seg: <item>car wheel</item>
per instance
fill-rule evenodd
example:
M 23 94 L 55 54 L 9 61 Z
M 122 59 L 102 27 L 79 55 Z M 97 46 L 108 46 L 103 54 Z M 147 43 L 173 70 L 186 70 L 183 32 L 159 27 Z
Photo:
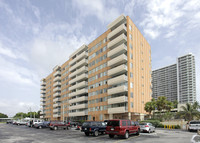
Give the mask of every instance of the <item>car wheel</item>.
M 59 128 L 55 126 L 54 129 L 55 130 L 57 130 Z
M 124 137 L 126 139 L 130 138 L 129 137 L 129 133 L 130 132 L 126 131 Z
M 114 135 L 109 134 L 110 139 L 111 138 L 114 138 Z
M 139 128 L 136 134 L 137 135 L 141 134 L 140 133 L 140 129 Z
M 99 133 L 98 131 L 95 131 L 94 134 L 95 137 L 97 137 Z
M 88 135 L 90 134 L 85 132 L 85 135 L 88 136 L 90 136 Z
M 41 127 L 43 126 L 39 126 L 39 129 L 43 128 Z

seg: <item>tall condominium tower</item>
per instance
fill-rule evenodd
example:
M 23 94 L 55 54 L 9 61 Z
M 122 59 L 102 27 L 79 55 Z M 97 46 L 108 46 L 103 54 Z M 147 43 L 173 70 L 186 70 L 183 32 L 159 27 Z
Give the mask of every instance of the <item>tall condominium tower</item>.
M 41 107 L 42 113 L 41 117 L 48 120 L 89 120 L 102 121 L 108 119 L 125 119 L 142 120 L 146 113 L 144 110 L 145 103 L 151 100 L 152 91 L 151 90 L 151 47 L 135 25 L 128 16 L 121 15 L 118 18 L 108 25 L 108 30 L 101 35 L 89 44 L 81 46 L 78 50 L 74 52 L 64 64 L 60 66 L 56 66 L 51 74 L 45 78 L 41 80 Z
M 180 103 L 194 103 L 196 100 L 196 86 L 195 67 L 195 60 L 193 55 L 191 54 L 187 54 L 187 55 L 180 57 L 177 58 L 177 63 L 166 67 L 155 70 L 152 72 L 153 98 L 157 99 L 160 96 L 165 96 L 170 101 L 177 101 Z

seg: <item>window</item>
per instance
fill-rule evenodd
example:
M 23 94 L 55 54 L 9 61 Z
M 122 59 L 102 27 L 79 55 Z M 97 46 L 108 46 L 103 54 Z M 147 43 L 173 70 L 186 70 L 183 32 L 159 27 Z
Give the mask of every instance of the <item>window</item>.
M 130 49 L 133 49 L 131 42 L 129 45 Z
M 102 119 L 103 121 L 103 115 L 101 113 L 99 117 L 101 121 Z
M 133 98 L 133 92 L 131 92 L 131 98 Z
M 133 108 L 133 102 L 131 102 L 131 108 Z
M 130 77 L 133 78 L 133 74 L 134 73 L 130 72 Z
M 132 41 L 132 36 L 133 35 L 129 34 L 129 37 Z
M 134 54 L 130 53 L 130 58 L 133 59 L 133 55 Z
M 133 66 L 133 63 L 130 63 L 130 67 L 132 70 Z
M 130 32 L 132 30 L 132 26 L 130 24 L 129 26 Z
M 127 121 L 127 125 L 130 126 L 131 126 L 131 121 Z
M 133 83 L 131 81 L 130 86 L 132 89 L 133 87 Z
M 92 118 L 90 114 L 88 117 L 88 120 L 91 120 Z
M 126 121 L 122 121 L 122 126 L 126 126 Z

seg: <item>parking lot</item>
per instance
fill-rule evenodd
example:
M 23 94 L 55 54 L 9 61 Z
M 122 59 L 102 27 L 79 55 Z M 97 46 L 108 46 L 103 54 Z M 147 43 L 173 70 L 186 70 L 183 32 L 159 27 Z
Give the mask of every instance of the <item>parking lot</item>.
M 170 143 L 190 143 L 190 141 L 193 135 L 197 133 L 193 132 L 190 132 L 178 130 L 171 131 L 173 130 L 156 129 L 156 132 L 150 134 L 146 133 L 142 133 L 138 136 L 134 135 L 131 135 L 129 139 L 125 139 L 118 137 L 116 137 L 112 139 L 107 135 L 99 135 L 98 137 L 88 136 L 90 137 L 87 136 L 79 130 L 72 129 L 68 130 L 60 130 L 54 131 L 47 128 L 48 129 L 39 129 L 31 128 L 24 126 L 19 126 L 8 124 L 0 124 L 0 143 L 65 143 L 80 143 L 78 142 L 85 143 L 99 142 L 112 143 Z

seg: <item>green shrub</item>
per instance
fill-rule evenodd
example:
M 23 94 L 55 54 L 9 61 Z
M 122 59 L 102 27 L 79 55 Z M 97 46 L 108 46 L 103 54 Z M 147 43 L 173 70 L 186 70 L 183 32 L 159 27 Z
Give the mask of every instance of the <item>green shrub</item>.
M 175 125 L 175 129 L 180 129 L 180 125 Z

